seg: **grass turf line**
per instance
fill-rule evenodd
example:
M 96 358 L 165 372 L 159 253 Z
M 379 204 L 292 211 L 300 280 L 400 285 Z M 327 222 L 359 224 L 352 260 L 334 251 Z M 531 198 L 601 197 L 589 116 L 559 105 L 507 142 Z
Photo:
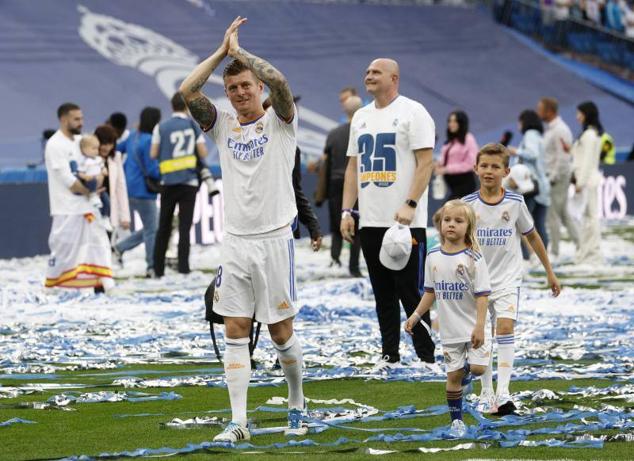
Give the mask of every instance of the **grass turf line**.
M 50 459 L 64 456 L 133 450 L 138 448 L 183 447 L 190 443 L 210 441 L 220 428 L 162 429 L 159 425 L 176 417 L 183 419 L 208 415 L 203 411 L 230 407 L 226 389 L 198 387 L 140 389 L 153 395 L 172 390 L 184 398 L 174 401 L 100 403 L 71 405 L 78 411 L 40 410 L 0 408 L 0 422 L 16 417 L 38 422 L 32 425 L 17 425 L 0 428 L 0 460 Z M 414 404 L 419 409 L 445 403 L 444 383 L 423 383 L 338 380 L 305 384 L 306 396 L 317 399 L 334 399 L 349 398 L 387 411 L 403 405 Z M 613 442 L 605 445 L 603 450 L 546 448 L 480 449 L 424 455 L 433 459 L 453 460 L 471 458 L 590 459 L 632 459 L 626 442 Z M 451 447 L 463 441 L 438 441 L 425 443 L 385 443 L 349 444 L 334 448 L 312 447 L 279 450 L 275 453 L 257 455 L 257 460 L 276 459 L 296 451 L 311 452 L 310 459 L 366 459 L 365 448 L 406 450 L 421 447 Z M 89 383 L 93 387 L 77 391 L 126 390 L 111 386 L 114 377 L 106 375 L 110 370 L 59 372 L 58 382 Z M 533 382 L 517 382 L 512 385 L 514 391 L 546 388 L 557 391 L 565 391 L 571 386 L 609 386 L 614 382 L 606 380 L 550 380 Z M 447 414 L 441 416 L 363 424 L 363 427 L 419 427 L 428 429 L 449 424 Z M 200 368 L 212 368 L 218 364 L 195 366 L 189 365 L 144 365 L 123 367 L 124 370 L 139 370 L 138 376 L 144 376 L 143 370 L 156 370 L 164 373 L 145 375 L 151 377 L 183 375 L 189 370 L 200 372 Z M 286 396 L 286 386 L 249 388 L 249 409 L 264 405 L 269 396 Z M 374 434 L 336 429 L 332 429 L 320 434 L 310 434 L 309 438 L 318 442 L 330 442 L 342 437 L 361 440 Z M 0 400 L 1 405 L 44 400 L 63 391 L 52 390 L 41 393 Z M 257 413 L 253 416 L 260 426 L 279 426 L 280 414 Z M 282 434 L 257 436 L 251 442 L 260 445 L 286 441 Z M 554 407 L 569 408 L 575 404 L 594 404 L 588 399 L 578 398 L 573 401 L 553 402 Z M 210 458 L 211 452 L 169 458 L 195 461 Z M 214 454 L 223 451 L 222 459 L 244 459 L 245 455 L 235 451 L 214 450 Z M 118 414 L 163 413 L 155 416 L 117 418 Z M 24 385 L 25 380 L 3 380 L 3 386 Z M 386 457 L 413 458 L 422 454 L 400 453 Z M 335 453 L 339 451 L 355 448 L 357 452 Z M 469 425 L 474 422 L 469 415 L 465 419 Z M 609 401 L 613 405 L 623 405 L 618 401 Z M 46 383 L 55 382 L 51 380 L 39 380 Z

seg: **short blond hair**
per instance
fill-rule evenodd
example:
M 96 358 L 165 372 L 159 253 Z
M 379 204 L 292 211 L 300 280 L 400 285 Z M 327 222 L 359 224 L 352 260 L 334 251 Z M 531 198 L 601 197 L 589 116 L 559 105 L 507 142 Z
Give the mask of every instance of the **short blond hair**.
M 456 199 L 447 202 L 434 214 L 433 219 L 434 226 L 435 226 L 439 233 L 441 243 L 445 243 L 445 239 L 442 233 L 442 223 L 444 215 L 448 210 L 457 208 L 462 209 L 468 224 L 465 236 L 465 244 L 474 251 L 480 251 L 480 247 L 477 238 L 477 223 L 475 211 L 470 205 L 460 200 Z
M 503 144 L 497 143 L 489 143 L 481 147 L 478 153 L 476 159 L 476 167 L 479 163 L 480 159 L 482 155 L 495 155 L 500 156 L 502 160 L 505 167 L 509 167 L 510 159 L 510 154 L 507 148 Z
M 79 145 L 82 152 L 83 152 L 85 148 L 95 144 L 96 144 L 98 148 L 100 146 L 100 142 L 96 135 L 91 134 L 82 135 L 82 136 L 79 143 Z

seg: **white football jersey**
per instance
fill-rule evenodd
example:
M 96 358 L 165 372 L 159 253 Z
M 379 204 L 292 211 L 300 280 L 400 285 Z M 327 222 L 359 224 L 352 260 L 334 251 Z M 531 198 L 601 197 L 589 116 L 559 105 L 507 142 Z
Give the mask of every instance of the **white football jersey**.
M 416 165 L 414 150 L 434 147 L 435 137 L 435 127 L 433 119 L 421 104 L 404 96 L 399 96 L 383 109 L 377 109 L 374 102 L 358 110 L 352 118 L 347 156 L 357 156 L 358 193 L 360 220 L 360 227 L 389 227 L 394 224 L 394 215 L 406 200 L 413 181 Z M 418 204 L 414 219 L 410 226 L 414 228 L 425 228 L 427 223 L 427 201 L 428 192 L 426 188 L 421 197 L 417 198 Z
M 521 285 L 523 273 L 523 260 L 521 250 L 521 235 L 529 234 L 534 228 L 533 219 L 525 204 L 523 196 L 506 190 L 503 199 L 497 203 L 491 204 L 483 201 L 478 191 L 462 198 L 462 200 L 472 206 L 476 214 L 477 222 L 477 235 L 480 247 L 488 265 L 493 293 L 508 288 L 515 288 Z
M 476 297 L 489 295 L 491 290 L 487 265 L 483 256 L 479 253 L 470 249 L 466 249 L 457 253 L 447 253 L 437 246 L 428 253 L 425 266 L 424 290 L 434 293 L 438 310 L 439 326 L 442 344 L 452 344 L 469 342 L 477 320 Z
M 277 116 L 270 107 L 261 118 L 242 125 L 235 114 L 218 110 L 216 121 L 209 132 L 218 149 L 223 179 L 223 189 L 225 228 L 228 233 L 239 235 L 250 235 L 268 232 L 290 224 L 297 213 L 292 177 L 295 157 L 297 126 L 297 110 L 292 123 L 286 123 Z

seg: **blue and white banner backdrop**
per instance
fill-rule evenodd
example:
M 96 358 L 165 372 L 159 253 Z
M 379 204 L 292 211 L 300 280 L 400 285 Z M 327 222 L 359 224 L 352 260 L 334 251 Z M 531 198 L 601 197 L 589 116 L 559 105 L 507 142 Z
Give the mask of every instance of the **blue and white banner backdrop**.
M 11 175 L 11 184 L 4 183 L 0 173 L 0 216 L 11 216 L 0 227 L 0 258 L 25 257 L 48 253 L 47 239 L 50 228 L 50 218 L 48 214 L 48 198 L 45 183 L 31 183 L 15 184 L 19 175 L 14 170 Z M 603 176 L 599 193 L 599 206 L 602 217 L 608 220 L 621 219 L 634 213 L 634 162 L 603 167 Z M 192 242 L 205 245 L 214 244 L 221 241 L 224 227 L 224 221 L 222 193 L 209 199 L 204 183 L 197 194 L 191 237 Z M 318 178 L 313 174 L 304 174 L 303 186 L 306 197 L 313 197 Z M 320 221 L 322 232 L 328 233 L 329 225 L 326 206 L 314 209 Z M 430 193 L 429 204 L 429 218 L 444 202 L 432 199 Z M 136 229 L 140 228 L 140 219 L 137 215 L 133 221 Z M 222 181 L 218 180 L 218 186 L 222 191 Z M 29 170 L 25 170 L 25 178 Z

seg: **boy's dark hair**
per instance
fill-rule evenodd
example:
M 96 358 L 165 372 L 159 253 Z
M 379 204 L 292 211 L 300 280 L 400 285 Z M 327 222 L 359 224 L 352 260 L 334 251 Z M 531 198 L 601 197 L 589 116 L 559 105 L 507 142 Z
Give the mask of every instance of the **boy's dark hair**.
M 249 67 L 241 61 L 235 59 L 228 63 L 225 67 L 223 71 L 223 79 L 229 76 L 235 76 L 245 71 L 252 71 Z
M 181 92 L 177 92 L 172 96 L 171 100 L 171 104 L 173 111 L 178 112 L 184 112 L 186 109 L 186 104 Z
M 503 161 L 504 167 L 508 168 L 510 160 L 510 154 L 507 148 L 503 145 L 499 143 L 488 143 L 481 148 L 477 155 L 476 160 L 476 165 L 478 165 L 482 155 L 497 155 L 501 157 Z
M 521 126 L 521 130 L 522 134 L 529 130 L 537 130 L 538 132 L 543 134 L 543 126 L 542 122 L 537 113 L 533 110 L 527 109 L 522 112 L 519 116 L 519 121 Z
M 142 111 L 140 115 L 139 128 L 139 132 L 148 133 L 152 133 L 155 126 L 159 122 L 161 118 L 161 113 L 159 108 L 153 107 L 145 107 Z
M 66 102 L 58 107 L 57 112 L 58 119 L 60 119 L 71 111 L 76 110 L 80 110 L 80 108 L 77 104 L 70 102 Z

